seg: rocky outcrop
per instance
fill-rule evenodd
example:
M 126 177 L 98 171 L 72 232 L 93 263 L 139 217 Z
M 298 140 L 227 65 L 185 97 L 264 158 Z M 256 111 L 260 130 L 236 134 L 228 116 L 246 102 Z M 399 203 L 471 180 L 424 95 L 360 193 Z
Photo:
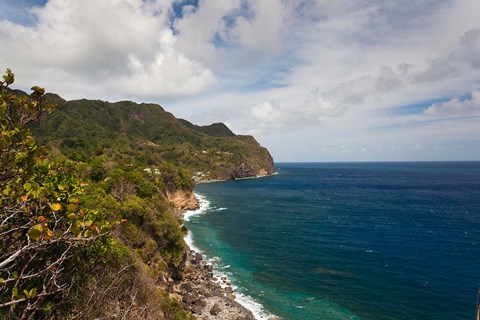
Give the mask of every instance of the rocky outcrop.
M 240 179 L 244 178 L 255 177 L 256 176 L 255 172 L 251 166 L 245 161 L 246 162 L 243 162 L 235 168 L 234 172 L 232 174 L 232 178 L 235 179 Z
M 187 257 L 182 281 L 176 281 L 172 282 L 170 287 L 172 295 L 177 297 L 181 301 L 185 309 L 191 311 L 199 319 L 217 319 L 228 320 L 232 319 L 253 320 L 255 319 L 251 312 L 234 300 L 235 296 L 231 287 L 226 279 L 216 279 L 213 273 L 213 266 L 205 261 L 200 254 L 190 249 L 187 253 Z
M 166 196 L 168 200 L 172 205 L 174 209 L 177 216 L 180 217 L 182 213 L 188 210 L 193 210 L 198 209 L 199 205 L 198 201 L 195 196 L 193 192 L 189 190 L 187 191 L 180 189 L 179 190 L 167 191 Z

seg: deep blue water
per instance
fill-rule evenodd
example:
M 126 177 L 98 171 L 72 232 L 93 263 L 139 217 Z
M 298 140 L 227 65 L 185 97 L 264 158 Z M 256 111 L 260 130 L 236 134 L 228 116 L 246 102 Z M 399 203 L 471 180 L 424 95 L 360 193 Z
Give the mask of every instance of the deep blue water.
M 286 319 L 456 319 L 474 319 L 477 293 L 480 283 L 480 162 L 424 162 L 420 163 L 353 163 L 277 164 L 278 175 L 267 178 L 197 185 L 196 192 L 210 201 L 210 207 L 205 214 L 192 217 L 187 226 L 192 232 L 195 244 L 209 257 L 220 257 L 218 268 L 227 272 L 239 292 L 246 294 L 262 304 L 268 312 Z

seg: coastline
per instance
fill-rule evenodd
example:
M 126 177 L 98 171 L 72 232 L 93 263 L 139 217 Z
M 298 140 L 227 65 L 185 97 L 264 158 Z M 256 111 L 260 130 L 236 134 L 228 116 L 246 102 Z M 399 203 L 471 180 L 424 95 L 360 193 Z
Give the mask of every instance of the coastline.
M 235 181 L 252 179 L 265 178 L 266 178 L 278 175 L 278 172 L 276 171 L 270 174 L 260 175 L 258 175 L 248 177 L 224 179 L 220 179 L 200 180 L 195 180 L 195 183 L 198 184 L 216 183 L 220 182 Z
M 220 259 L 217 257 L 207 258 L 198 247 L 195 246 L 193 234 L 189 229 L 184 238 L 188 247 L 186 263 L 186 269 L 196 269 L 197 273 L 206 271 L 207 278 L 203 277 L 204 282 L 199 285 L 210 288 L 214 288 L 213 292 L 218 296 L 208 299 L 215 300 L 214 305 L 221 306 L 227 310 L 222 314 L 212 315 L 211 310 L 212 302 L 207 302 L 203 309 L 199 308 L 196 310 L 186 307 L 196 314 L 200 312 L 201 316 L 199 319 L 225 319 L 223 320 L 233 319 L 277 320 L 279 318 L 268 313 L 263 306 L 252 298 L 236 291 L 237 288 L 233 285 L 227 275 L 221 271 L 217 263 Z M 194 210 L 188 210 L 184 211 L 182 217 L 184 222 L 188 222 L 192 216 L 200 215 L 206 213 L 210 207 L 210 203 L 204 196 L 194 193 L 198 203 L 198 208 Z M 189 281 L 198 282 L 198 275 L 188 279 Z M 211 312 L 205 315 L 208 308 Z M 260 177 L 251 177 L 255 179 Z M 190 289 L 190 286 L 186 286 Z

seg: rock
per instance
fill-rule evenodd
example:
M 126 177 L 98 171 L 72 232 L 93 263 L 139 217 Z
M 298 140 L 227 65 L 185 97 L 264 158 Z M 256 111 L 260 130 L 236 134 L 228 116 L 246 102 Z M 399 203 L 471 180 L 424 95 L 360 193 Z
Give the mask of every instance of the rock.
M 243 178 L 254 177 L 256 176 L 254 171 L 250 165 L 245 161 L 236 167 L 232 175 L 232 178 L 235 179 Z
M 207 304 L 206 300 L 204 298 L 200 298 L 195 301 L 195 306 L 201 306 L 202 308 L 206 306 Z
M 192 308 L 192 312 L 196 314 L 201 315 L 203 310 L 203 307 L 201 306 L 195 306 Z
M 217 303 L 215 303 L 210 310 L 210 314 L 215 316 L 219 314 L 222 310 L 219 304 Z
M 187 283 L 183 283 L 180 287 L 180 289 L 184 292 L 191 292 L 193 291 L 193 287 L 192 283 L 188 282 Z
M 182 299 L 182 301 L 188 304 L 191 304 L 195 303 L 198 299 L 198 295 L 193 293 L 189 293 L 185 295 L 184 295 Z

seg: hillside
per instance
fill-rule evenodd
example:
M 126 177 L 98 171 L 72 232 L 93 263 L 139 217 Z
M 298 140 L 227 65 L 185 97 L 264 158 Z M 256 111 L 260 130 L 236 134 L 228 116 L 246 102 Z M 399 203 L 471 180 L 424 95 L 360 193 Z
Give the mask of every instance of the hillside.
M 186 168 L 199 181 L 204 180 L 242 178 L 274 173 L 274 167 L 272 158 L 267 150 L 259 145 L 253 137 L 236 135 L 224 124 L 216 123 L 209 126 L 200 126 L 194 125 L 183 119 L 178 119 L 156 104 L 139 104 L 128 101 L 112 103 L 96 100 L 84 100 L 66 101 L 56 95 L 46 94 L 47 99 L 57 102 L 58 107 L 52 114 L 31 127 L 34 136 L 51 149 L 59 151 L 66 157 L 76 161 L 88 162 L 94 158 L 117 162 L 124 164 L 133 163 L 138 166 L 154 167 L 164 163 L 168 163 Z
M 194 180 L 231 179 L 270 174 L 274 171 L 271 155 L 251 137 L 234 135 L 225 125 L 218 123 L 207 126 L 197 126 L 175 117 L 157 105 L 128 102 L 111 103 L 95 100 L 66 101 L 57 95 L 44 93 L 44 88 L 33 87 L 30 95 L 10 88 L 15 76 L 8 69 L 0 85 L 0 142 L 2 170 L 0 174 L 0 296 L 0 319 L 147 319 L 190 320 L 198 316 L 213 319 L 253 319 L 253 315 L 235 301 L 231 286 L 222 289 L 214 280 L 211 266 L 199 254 L 188 250 L 183 238 L 187 230 L 181 226 L 181 212 L 198 206 L 193 194 Z M 59 106 L 55 107 L 48 102 L 54 102 Z

